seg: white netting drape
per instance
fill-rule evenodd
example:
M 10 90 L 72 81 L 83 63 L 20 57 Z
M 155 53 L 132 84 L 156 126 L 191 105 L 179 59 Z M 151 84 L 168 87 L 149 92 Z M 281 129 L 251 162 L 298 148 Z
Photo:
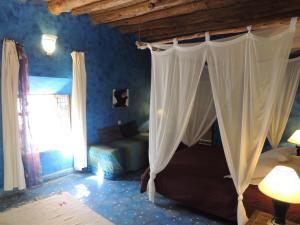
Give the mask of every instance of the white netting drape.
M 294 27 L 272 36 L 268 37 L 259 37 L 250 32 L 236 39 L 221 43 L 212 42 L 209 44 L 208 61 L 209 71 L 215 105 L 220 131 L 223 146 L 228 166 L 238 194 L 238 224 L 245 224 L 247 220 L 246 213 L 243 204 L 243 194 L 249 184 L 268 132 L 273 105 L 276 101 L 277 91 L 281 84 L 284 76 L 294 34 Z
M 205 66 L 202 72 L 201 78 L 198 86 L 196 95 L 193 108 L 187 128 L 184 136 L 182 142 L 187 145 L 191 146 L 197 143 L 203 135 L 205 135 L 211 127 L 213 123 L 216 119 L 216 114 L 215 109 L 208 72 L 208 68 Z
M 148 191 L 150 200 L 154 201 L 155 188 L 154 181 L 156 174 L 163 170 L 170 160 L 182 139 L 189 121 L 189 118 L 192 111 L 194 99 L 201 74 L 206 58 L 206 47 L 201 47 L 187 51 L 178 47 L 174 47 L 162 52 L 156 52 L 152 51 L 152 67 L 151 90 L 150 109 L 149 134 L 149 142 L 150 179 L 148 183 Z
M 275 105 L 273 110 L 273 114 L 269 131 L 268 135 L 268 139 L 272 147 L 273 148 L 277 148 L 279 144 L 285 129 L 292 107 L 296 94 L 299 82 L 300 76 L 300 57 L 293 59 L 289 60 L 285 76 L 279 89 L 278 90 L 278 94 Z
M 154 181 L 156 174 L 164 169 L 173 155 L 178 145 L 183 138 L 194 106 L 193 104 L 199 81 L 201 84 L 200 75 L 207 55 L 209 74 L 215 107 L 225 154 L 229 169 L 238 194 L 238 225 L 246 224 L 247 218 L 242 200 L 244 191 L 248 187 L 269 129 L 270 118 L 276 97 L 284 76 L 294 33 L 296 20 L 293 19 L 289 28 L 279 32 L 275 30 L 258 35 L 254 34 L 250 31 L 246 34 L 234 38 L 212 42 L 208 41 L 203 44 L 185 47 L 154 46 L 167 50 L 159 52 L 152 51 L 152 74 L 150 112 L 150 140 L 149 147 L 150 179 L 148 184 L 149 198 L 154 201 L 155 186 Z M 201 117 L 196 123 L 201 124 Z M 190 145 L 194 141 L 191 137 Z M 196 104 L 201 105 L 201 101 Z

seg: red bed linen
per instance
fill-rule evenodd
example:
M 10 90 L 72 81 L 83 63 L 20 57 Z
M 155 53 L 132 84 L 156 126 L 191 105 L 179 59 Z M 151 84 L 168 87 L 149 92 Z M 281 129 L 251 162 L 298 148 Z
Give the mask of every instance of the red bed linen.
M 155 180 L 156 187 L 156 191 L 164 196 L 200 210 L 207 213 L 232 221 L 236 221 L 237 196 L 235 188 L 231 179 L 225 179 L 224 176 L 229 174 L 223 150 L 220 148 L 213 148 L 203 145 L 194 145 L 192 147 L 176 152 L 169 164 L 162 172 L 158 174 Z M 244 194 L 244 204 L 248 215 L 250 216 L 254 210 L 261 210 L 269 213 L 273 213 L 272 202 L 271 198 L 267 197 L 258 190 L 257 186 L 250 185 Z M 289 210 L 287 217 L 291 220 L 300 223 L 300 205 L 292 205 Z M 142 175 L 141 182 L 141 192 L 145 192 L 149 176 L 149 169 Z

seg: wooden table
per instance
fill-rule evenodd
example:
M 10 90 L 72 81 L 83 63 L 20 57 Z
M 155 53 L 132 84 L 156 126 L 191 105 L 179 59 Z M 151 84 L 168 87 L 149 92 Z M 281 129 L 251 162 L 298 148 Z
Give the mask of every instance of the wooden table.
M 247 225 L 265 225 L 272 224 L 271 221 L 273 217 L 271 214 L 259 211 L 256 210 L 251 216 L 249 220 L 246 224 Z M 286 225 L 299 225 L 299 224 L 286 220 Z

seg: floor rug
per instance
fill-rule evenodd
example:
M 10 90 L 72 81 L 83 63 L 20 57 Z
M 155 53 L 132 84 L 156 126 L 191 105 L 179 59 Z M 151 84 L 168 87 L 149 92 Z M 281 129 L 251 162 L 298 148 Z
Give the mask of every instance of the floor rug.
M 114 225 L 110 221 L 93 211 L 78 200 L 67 193 L 63 191 L 63 193 L 29 203 L 19 207 L 10 209 L 4 212 L 0 213 L 0 224 L 3 225 Z

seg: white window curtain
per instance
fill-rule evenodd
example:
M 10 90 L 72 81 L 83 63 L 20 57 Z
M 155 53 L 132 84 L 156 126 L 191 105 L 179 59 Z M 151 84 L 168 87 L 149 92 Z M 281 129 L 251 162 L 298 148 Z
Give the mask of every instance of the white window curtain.
M 286 126 L 292 107 L 297 92 L 300 76 L 300 57 L 293 59 L 289 60 L 286 73 L 284 78 L 278 91 L 276 102 L 274 107 L 273 114 L 269 131 L 268 135 L 268 139 L 273 149 L 278 147 Z
M 155 188 L 154 180 L 157 174 L 165 168 L 170 160 L 182 139 L 189 121 L 193 106 L 195 96 L 202 71 L 206 58 L 206 46 L 188 48 L 188 50 L 184 49 L 176 45 L 164 51 L 159 52 L 151 51 L 152 55 L 152 68 L 151 89 L 150 110 L 149 133 L 149 152 L 150 174 L 150 179 L 148 183 L 148 192 L 150 201 L 154 202 Z
M 243 194 L 249 184 L 268 132 L 272 110 L 277 94 L 276 90 L 280 88 L 284 76 L 293 38 L 295 26 L 295 20 L 292 21 L 291 27 L 279 33 L 272 31 L 272 36 L 265 35 L 264 37 L 257 36 L 250 31 L 246 34 L 235 39 L 223 42 L 209 42 L 208 61 L 210 79 L 221 136 L 227 163 L 235 186 L 238 194 L 238 209 L 237 213 L 239 225 L 245 224 L 248 219 L 243 204 Z
M 205 66 L 202 73 L 200 81 L 198 86 L 196 95 L 193 108 L 187 128 L 185 134 L 183 138 L 183 143 L 189 146 L 196 144 L 208 131 L 212 126 L 212 125 L 216 119 L 216 115 L 214 103 L 208 71 L 208 67 Z
M 86 78 L 85 57 L 83 52 L 72 52 L 71 56 L 73 60 L 73 77 L 72 88 L 71 111 L 71 115 L 72 137 L 73 146 L 74 162 L 74 166 L 75 170 L 81 170 L 87 167 L 87 142 L 86 119 Z
M 3 44 L 2 57 L 2 78 L 1 82 L 2 94 L 2 111 L 3 133 L 3 140 L 4 162 L 4 191 L 10 191 L 17 187 L 20 191 L 21 190 L 26 188 L 25 178 L 20 146 L 19 128 L 18 121 L 17 98 L 19 75 L 19 61 L 15 42 L 10 40 L 4 40 Z

